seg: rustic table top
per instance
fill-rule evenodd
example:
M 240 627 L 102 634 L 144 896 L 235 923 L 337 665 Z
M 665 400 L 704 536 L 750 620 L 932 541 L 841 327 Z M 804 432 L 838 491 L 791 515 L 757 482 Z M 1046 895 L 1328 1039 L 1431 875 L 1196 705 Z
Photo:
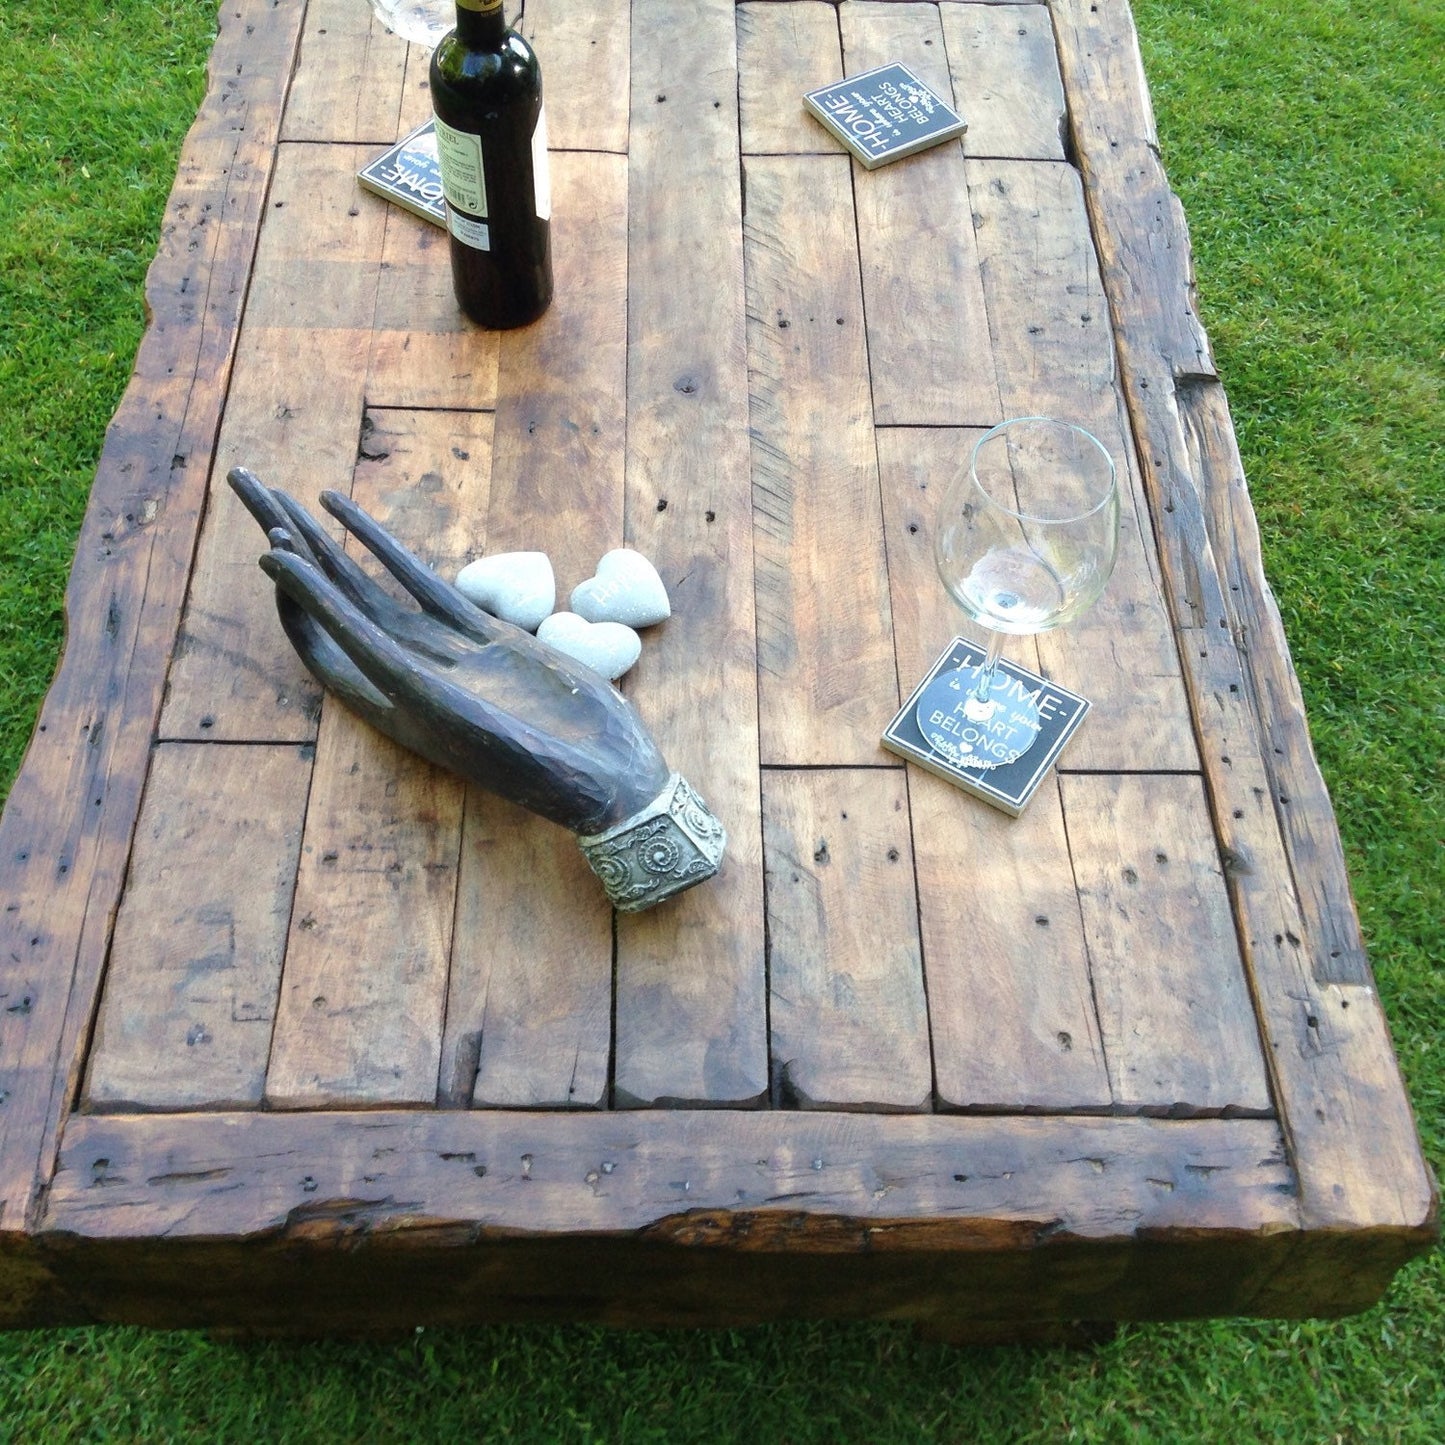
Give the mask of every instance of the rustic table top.
M 498 336 L 467 326 L 453 304 L 443 232 L 358 187 L 357 168 L 428 115 L 425 54 L 385 33 L 362 0 L 225 0 L 207 97 L 186 146 L 147 293 L 153 319 L 100 465 L 71 580 L 68 648 L 3 819 L 0 1057 L 0 1321 L 95 1319 L 306 1327 L 534 1316 L 690 1322 L 804 1313 L 908 1316 L 963 1337 L 1060 1321 L 1207 1313 L 1297 1314 L 1361 1308 L 1436 1234 L 1435 1200 L 1360 942 L 1337 834 L 1269 589 L 1225 400 L 1194 308 L 1186 229 L 1160 167 L 1130 13 L 1122 0 L 1017 4 L 794 0 L 532 0 L 524 17 L 547 77 L 557 301 L 540 323 Z M 323 487 L 347 491 L 445 575 L 484 551 L 547 550 L 564 595 L 619 544 L 655 560 L 674 604 L 623 684 L 669 759 L 704 793 L 732 840 L 720 876 L 650 913 L 614 917 L 570 836 L 405 754 L 320 694 L 287 645 L 257 561 L 263 538 L 223 482 L 238 463 L 311 505 Z M 931 565 L 936 495 L 984 427 L 1037 411 L 1084 421 L 1125 465 L 1122 556 L 1105 598 L 1073 626 L 1011 651 L 1095 708 L 1024 817 L 1014 821 L 881 749 L 881 730 L 959 625 Z M 906 62 L 968 117 L 965 138 L 867 172 L 800 109 L 802 91 L 893 59 Z

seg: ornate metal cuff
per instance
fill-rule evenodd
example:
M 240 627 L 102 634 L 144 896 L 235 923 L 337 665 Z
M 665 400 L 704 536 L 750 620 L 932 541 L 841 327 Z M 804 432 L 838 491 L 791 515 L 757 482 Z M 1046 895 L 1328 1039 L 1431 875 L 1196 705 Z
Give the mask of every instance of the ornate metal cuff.
M 640 811 L 601 834 L 578 837 L 579 845 L 614 906 L 621 912 L 642 911 L 711 877 L 718 870 L 726 845 L 726 830 L 682 776 L 674 771 L 658 796 Z

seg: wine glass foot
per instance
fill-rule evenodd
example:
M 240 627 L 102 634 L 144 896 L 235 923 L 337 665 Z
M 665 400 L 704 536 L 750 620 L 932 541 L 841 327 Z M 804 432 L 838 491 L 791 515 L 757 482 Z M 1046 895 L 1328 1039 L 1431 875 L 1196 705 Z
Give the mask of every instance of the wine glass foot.
M 999 703 L 991 699 L 978 697 L 975 693 L 970 693 L 964 705 L 963 715 L 968 722 L 977 724 L 990 722 L 999 708 Z
M 1003 670 L 994 672 L 988 697 L 979 698 L 980 667 L 966 665 L 936 678 L 921 694 L 916 709 L 917 724 L 928 746 L 955 766 L 987 772 L 1014 763 L 1031 748 L 1044 725 L 1038 703 Z

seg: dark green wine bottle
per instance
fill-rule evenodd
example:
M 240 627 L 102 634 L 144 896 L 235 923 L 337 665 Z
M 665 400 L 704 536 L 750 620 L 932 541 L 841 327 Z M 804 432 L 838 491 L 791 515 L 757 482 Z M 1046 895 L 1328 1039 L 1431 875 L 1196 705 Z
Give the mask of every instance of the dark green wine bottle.
M 430 82 L 448 223 L 452 271 L 457 300 L 466 315 L 486 328 L 503 329 L 529 324 L 544 312 L 552 297 L 550 238 L 550 185 L 540 67 L 529 43 L 505 24 L 501 0 L 456 0 L 457 27 L 439 43 L 431 61 Z

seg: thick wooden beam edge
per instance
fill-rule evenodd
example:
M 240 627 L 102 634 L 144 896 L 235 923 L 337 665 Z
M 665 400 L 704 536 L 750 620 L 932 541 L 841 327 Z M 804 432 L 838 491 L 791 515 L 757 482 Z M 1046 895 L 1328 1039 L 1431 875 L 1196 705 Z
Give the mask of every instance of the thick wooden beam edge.
M 711 1228 L 702 1216 L 783 1214 L 802 1222 L 803 1248 L 853 1249 L 828 1221 L 853 1220 L 871 1247 L 1016 1247 L 1061 1233 L 1087 1239 L 1128 1239 L 1144 1231 L 1230 1230 L 1262 1236 L 1298 1227 L 1294 1182 L 1276 1120 L 899 1114 L 710 1110 L 587 1112 L 397 1110 L 78 1115 L 69 1122 L 46 1208 L 42 1232 L 92 1238 L 199 1235 L 251 1239 L 272 1235 L 319 1239 L 359 1223 L 364 1233 L 405 1234 L 454 1225 L 484 1235 L 638 1232 L 704 1242 Z M 764 1223 L 752 1233 L 748 1248 L 797 1248 L 798 1225 L 771 1235 Z
M 457 1323 L 493 1318 L 565 1318 L 653 1324 L 861 1314 L 920 1319 L 1150 1318 L 1240 1312 L 1293 1260 L 1295 1291 L 1273 1301 L 1294 1313 L 1335 1308 L 1338 1281 L 1298 1254 L 1299 1206 L 1278 1126 L 1272 1121 L 871 1115 L 710 1110 L 558 1114 L 501 1111 L 79 1116 L 70 1122 L 39 1239 L 56 1274 L 95 1318 L 140 1323 L 362 1328 L 414 1314 L 417 1322 Z
M 68 640 L 0 826 L 0 1235 L 24 1230 L 49 1175 L 57 1129 L 73 1098 L 138 809 L 171 649 L 174 644 L 283 105 L 298 42 L 304 5 L 232 0 L 222 6 L 205 99 L 184 144 L 155 259 L 145 281 L 149 323 L 129 387 L 107 432 L 66 596 Z
M 1309 744 L 1302 702 L 1262 563 L 1228 411 L 1195 309 L 1192 261 L 1183 214 L 1163 172 L 1135 29 L 1126 0 L 1050 0 L 1070 108 L 1070 140 L 1080 169 L 1114 321 L 1121 372 L 1198 728 L 1206 777 L 1275 1088 L 1300 1177 L 1305 1221 L 1320 1230 L 1382 1231 L 1419 1253 L 1438 1237 L 1438 1202 L 1365 961 L 1328 794 Z
M 53 1273 L 47 1251 L 29 1236 L 15 1231 L 4 1231 L 0 1236 L 0 1328 L 48 1328 L 67 1325 L 93 1323 L 92 1318 L 79 1302 L 65 1290 Z

